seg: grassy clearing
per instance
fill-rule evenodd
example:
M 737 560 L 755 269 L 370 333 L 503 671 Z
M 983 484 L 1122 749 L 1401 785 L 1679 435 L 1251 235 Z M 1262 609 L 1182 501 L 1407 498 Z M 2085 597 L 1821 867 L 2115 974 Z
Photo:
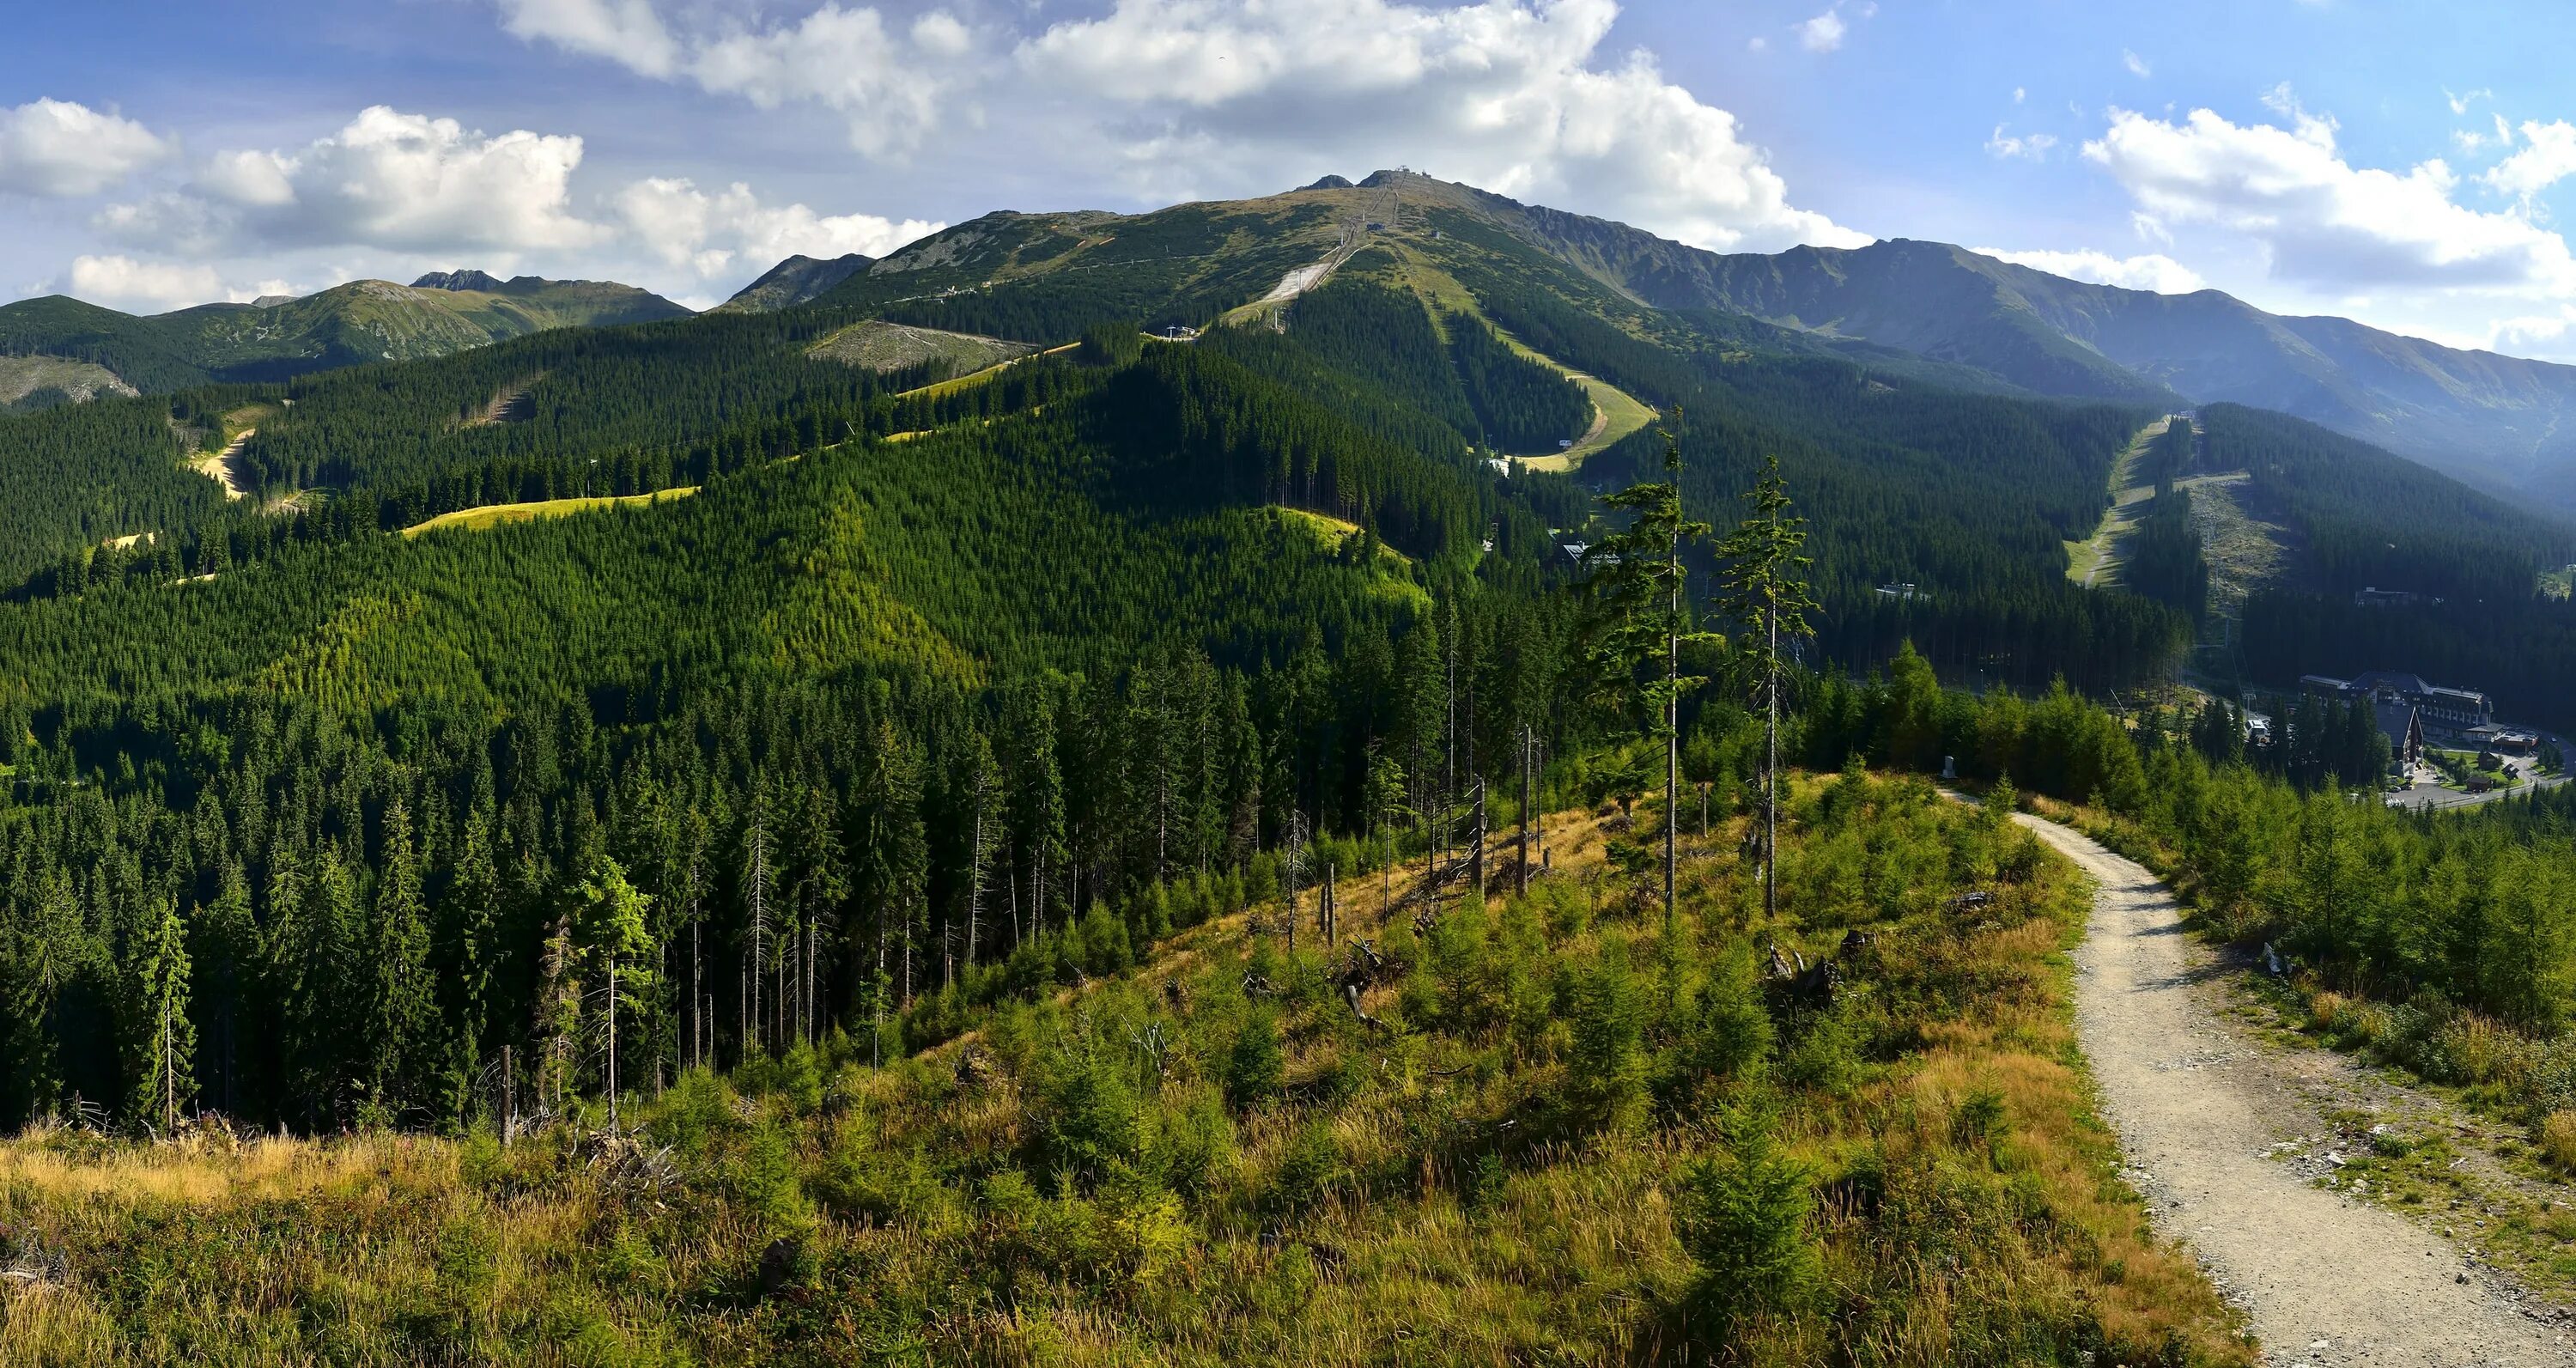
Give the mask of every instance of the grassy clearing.
M 1381 542 L 1376 544 L 1374 565 L 1379 573 L 1369 587 L 1373 595 L 1416 611 L 1428 612 L 1432 606 L 1431 593 L 1412 575 L 1413 558 Z M 1278 517 L 1289 526 L 1310 534 L 1326 552 L 1344 555 L 1363 530 L 1355 523 L 1310 511 L 1273 505 L 1261 511 Z
M 1587 458 L 1647 426 L 1657 418 L 1655 411 L 1621 390 L 1584 373 L 1570 371 L 1547 358 L 1530 353 L 1575 380 L 1592 399 L 1596 416 L 1595 424 L 1572 448 L 1522 459 L 1532 470 L 1565 472 L 1578 469 Z
M 2241 495 L 2251 476 L 2241 471 L 2194 481 L 2193 512 L 2210 571 L 2209 602 L 2213 616 L 2235 620 L 2252 591 L 2280 579 L 2288 560 L 2284 529 L 2250 514 Z
M 918 397 L 937 398 L 985 383 L 1006 367 L 1026 359 L 1028 355 L 1053 355 L 1072 350 L 1080 344 L 1074 343 L 1027 354 L 992 364 L 969 374 L 961 375 L 901 393 L 897 397 Z
M 698 490 L 690 485 L 657 492 L 625 496 L 580 497 L 478 507 L 447 512 L 401 530 L 407 539 L 436 529 L 480 529 L 502 524 L 528 522 L 546 518 L 562 517 L 608 507 L 633 507 L 689 497 Z
M 931 364 L 945 364 L 958 376 L 972 373 L 1038 350 L 1033 344 L 992 337 L 904 325 L 880 320 L 865 320 L 836 331 L 808 348 L 809 355 L 883 373 Z
M 1527 899 L 1408 898 L 1418 865 L 1340 882 L 1341 925 L 1389 958 L 1351 1008 L 1337 983 L 1356 955 L 1319 948 L 1313 895 L 1289 909 L 1200 881 L 1148 900 L 1147 917 L 1187 924 L 1140 966 L 1127 966 L 1128 929 L 1100 912 L 991 971 L 1025 992 L 981 1008 L 964 988 L 924 1001 L 904 1024 L 923 1052 L 880 1071 L 847 1039 L 628 1101 L 632 1138 L 600 1134 L 596 1112 L 515 1142 L 385 1135 L 237 1142 L 217 1131 L 154 1147 L 47 1129 L 0 1146 L 0 1363 L 907 1362 L 1011 1364 L 1706 1362 L 1720 1345 L 1735 1363 L 2250 1362 L 2234 1321 L 2185 1255 L 2155 1242 L 2093 1112 L 2072 1037 L 2066 957 L 2088 890 L 2026 834 L 1939 799 L 1927 784 L 1854 775 L 1797 785 L 1782 865 L 1784 919 L 1766 925 L 1735 817 L 1687 844 L 1682 915 L 1667 926 L 1617 809 L 1557 817 L 1544 835 L 1551 866 Z M 1848 984 L 1828 1001 L 1763 986 L 1763 940 L 1819 958 L 1855 929 L 1877 938 L 1843 957 Z M 1995 900 L 1958 913 L 1952 893 L 1974 886 Z

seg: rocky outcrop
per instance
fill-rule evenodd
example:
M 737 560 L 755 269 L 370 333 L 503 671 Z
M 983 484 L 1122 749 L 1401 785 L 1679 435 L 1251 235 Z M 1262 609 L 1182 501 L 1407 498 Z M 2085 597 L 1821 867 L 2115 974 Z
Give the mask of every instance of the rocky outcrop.
M 461 291 L 500 292 L 504 283 L 481 270 L 465 269 L 455 271 L 426 273 L 413 283 L 415 288 Z

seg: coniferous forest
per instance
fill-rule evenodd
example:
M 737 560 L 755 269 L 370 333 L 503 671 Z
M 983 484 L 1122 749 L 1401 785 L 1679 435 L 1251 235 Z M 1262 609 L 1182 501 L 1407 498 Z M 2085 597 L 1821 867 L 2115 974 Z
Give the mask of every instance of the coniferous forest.
M 897 272 L 859 271 L 801 307 L 539 333 L 457 354 L 0 415 L 0 1129 L 0 1242 L 68 1308 L 0 1327 L 55 1361 L 1191 1362 L 1376 1358 L 1501 1361 L 2251 1363 L 2240 1320 L 2185 1254 L 2151 1236 L 2076 1058 L 2069 968 L 2091 890 L 2010 815 L 2019 794 L 2160 863 L 2226 935 L 2286 947 L 2309 986 L 2361 1005 L 2345 1030 L 2430 1076 L 2510 1086 L 2513 1107 L 2566 1112 L 2558 1033 L 2574 1013 L 2564 791 L 2443 818 L 2356 802 L 2390 760 L 2368 709 L 2309 702 L 2253 747 L 2239 703 L 2169 689 L 2210 608 L 2190 475 L 2244 469 L 2295 516 L 2309 559 L 2244 610 L 2254 667 L 2458 669 L 2544 720 L 2552 603 L 2534 588 L 2564 529 L 2292 420 L 2222 405 L 2147 447 L 2121 588 L 2067 577 L 2151 408 L 1960 383 L 1939 364 L 1786 342 L 1749 317 L 1653 308 L 1454 208 L 1349 225 L 1292 203 L 1242 214 L 996 216 Z M 1045 345 L 989 373 L 861 369 L 812 347 L 867 317 Z M 1554 452 L 1596 416 L 1574 371 L 1632 395 L 1655 421 L 1562 473 L 1493 457 Z M 2344 616 L 2352 587 L 2403 581 L 2475 613 Z M 1342 255 L 1329 281 L 1267 299 L 1319 237 Z M 2509 1069 L 2462 1042 L 2491 1026 L 2518 1041 Z M 74 1177 L 108 1163 L 150 1176 L 104 1190 Z

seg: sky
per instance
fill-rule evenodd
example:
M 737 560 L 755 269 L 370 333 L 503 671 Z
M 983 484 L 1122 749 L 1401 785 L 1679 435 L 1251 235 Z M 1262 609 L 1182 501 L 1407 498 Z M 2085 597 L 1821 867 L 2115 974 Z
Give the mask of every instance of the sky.
M 2562 73 L 2576 40 L 2576 6 L 2383 0 L 1480 0 L 375 0 L 95 0 L 20 9 L 0 83 L 0 298 L 62 292 L 135 313 L 454 268 L 627 281 L 703 308 L 789 255 L 873 254 L 995 209 L 1146 209 L 1187 199 L 1245 197 L 1398 165 L 1730 252 L 1908 237 L 1952 242 L 2086 280 L 2170 292 L 2216 287 L 2276 313 L 2333 314 L 2450 344 L 2576 363 L 2576 267 L 2560 219 L 2576 210 L 2576 87 Z

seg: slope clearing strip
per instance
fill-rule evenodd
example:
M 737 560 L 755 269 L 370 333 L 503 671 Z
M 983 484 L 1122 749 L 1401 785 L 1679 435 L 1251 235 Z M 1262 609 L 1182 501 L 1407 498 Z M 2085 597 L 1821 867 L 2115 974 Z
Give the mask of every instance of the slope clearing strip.
M 1486 322 L 1515 354 L 1539 363 L 1572 380 L 1584 389 L 1594 408 L 1594 423 L 1568 448 L 1518 458 L 1530 470 L 1564 473 L 1578 469 L 1586 459 L 1651 424 L 1659 415 L 1655 409 L 1607 382 L 1568 367 L 1530 346 L 1486 315 L 1473 292 L 1452 276 L 1407 249 L 1400 252 L 1404 263 L 1403 279 L 1430 312 L 1436 327 L 1446 339 L 1444 311 L 1462 312 Z
M 2114 500 L 2088 539 L 2064 543 L 2069 557 L 2068 578 L 2087 587 L 2110 582 L 2101 578 L 2105 571 L 2117 572 L 2115 552 L 2118 540 L 2134 526 L 2135 506 L 2153 495 L 2152 487 L 2131 488 L 2130 475 L 2149 443 L 2166 431 L 2176 417 L 2170 414 L 2142 428 L 2116 458 L 2107 484 Z

